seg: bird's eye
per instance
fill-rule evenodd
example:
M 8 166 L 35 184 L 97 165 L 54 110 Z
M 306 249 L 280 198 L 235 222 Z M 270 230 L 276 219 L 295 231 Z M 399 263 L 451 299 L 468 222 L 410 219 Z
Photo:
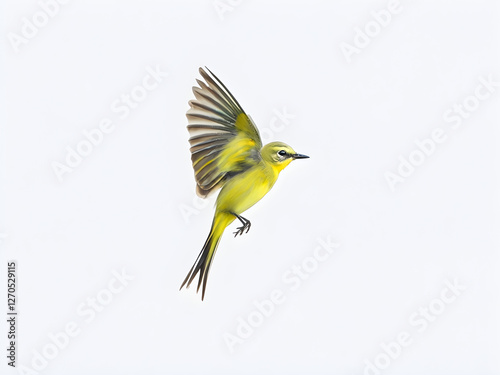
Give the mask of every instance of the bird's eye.
M 280 150 L 278 153 L 278 155 L 283 156 L 285 156 L 286 155 L 286 151 L 284 150 Z

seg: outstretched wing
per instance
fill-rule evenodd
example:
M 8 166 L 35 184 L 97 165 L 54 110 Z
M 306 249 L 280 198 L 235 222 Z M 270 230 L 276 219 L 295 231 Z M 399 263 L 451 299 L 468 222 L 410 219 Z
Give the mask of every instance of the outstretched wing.
M 233 96 L 220 80 L 207 68 L 208 73 L 201 67 L 199 71 L 205 82 L 197 80 L 199 87 L 192 87 L 196 99 L 189 102 L 191 108 L 187 112 L 190 148 L 193 167 L 197 184 L 197 193 L 200 197 L 204 197 L 220 188 L 227 179 L 246 170 L 259 162 L 262 144 L 258 130 L 251 118 L 247 115 Z

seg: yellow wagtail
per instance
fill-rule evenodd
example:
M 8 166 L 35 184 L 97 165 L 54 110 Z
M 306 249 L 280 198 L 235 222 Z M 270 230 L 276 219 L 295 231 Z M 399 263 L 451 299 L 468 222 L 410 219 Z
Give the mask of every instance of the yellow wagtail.
M 204 297 L 208 275 L 213 258 L 225 228 L 237 218 L 243 223 L 235 233 L 235 237 L 249 231 L 251 224 L 249 220 L 240 215 L 267 194 L 277 180 L 279 174 L 292 160 L 308 158 L 308 156 L 296 153 L 290 146 L 281 142 L 271 142 L 263 147 L 257 127 L 222 82 L 207 68 L 208 73 L 201 67 L 199 71 L 205 82 L 197 80 L 199 87 L 192 87 L 196 99 L 189 102 L 191 108 L 187 112 L 191 157 L 197 185 L 196 191 L 199 196 L 205 198 L 211 193 L 221 188 L 216 201 L 216 209 L 210 232 L 202 249 L 180 288 L 187 284 L 188 288 L 195 277 L 199 273 L 197 292 L 202 284 L 202 301 Z

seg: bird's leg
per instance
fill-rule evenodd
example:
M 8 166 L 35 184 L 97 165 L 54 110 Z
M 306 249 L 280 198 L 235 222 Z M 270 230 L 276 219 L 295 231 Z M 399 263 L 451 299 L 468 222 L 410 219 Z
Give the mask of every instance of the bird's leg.
M 247 234 L 251 226 L 251 222 L 247 219 L 237 214 L 233 213 L 232 214 L 238 218 L 243 225 L 242 226 L 237 228 L 237 231 L 234 232 L 235 238 L 238 234 L 241 235 L 242 235 L 245 229 Z

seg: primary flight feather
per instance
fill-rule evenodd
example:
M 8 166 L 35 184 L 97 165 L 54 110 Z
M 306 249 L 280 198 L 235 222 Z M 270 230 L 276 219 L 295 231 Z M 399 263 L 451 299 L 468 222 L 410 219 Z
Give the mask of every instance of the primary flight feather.
M 308 156 L 298 154 L 289 146 L 281 142 L 272 142 L 263 147 L 257 127 L 222 82 L 207 68 L 208 73 L 201 67 L 199 71 L 204 81 L 197 80 L 199 87 L 192 87 L 195 98 L 189 102 L 191 108 L 187 112 L 191 158 L 197 184 L 196 191 L 199 196 L 204 198 L 221 188 L 216 201 L 216 210 L 209 235 L 200 253 L 181 286 L 189 286 L 199 272 L 197 291 L 202 287 L 202 301 L 204 298 L 208 275 L 215 253 L 225 228 L 237 218 L 243 224 L 235 231 L 235 236 L 249 230 L 251 222 L 240 215 L 245 211 L 259 201 L 272 187 L 276 181 L 280 172 L 294 159 L 308 158 Z

